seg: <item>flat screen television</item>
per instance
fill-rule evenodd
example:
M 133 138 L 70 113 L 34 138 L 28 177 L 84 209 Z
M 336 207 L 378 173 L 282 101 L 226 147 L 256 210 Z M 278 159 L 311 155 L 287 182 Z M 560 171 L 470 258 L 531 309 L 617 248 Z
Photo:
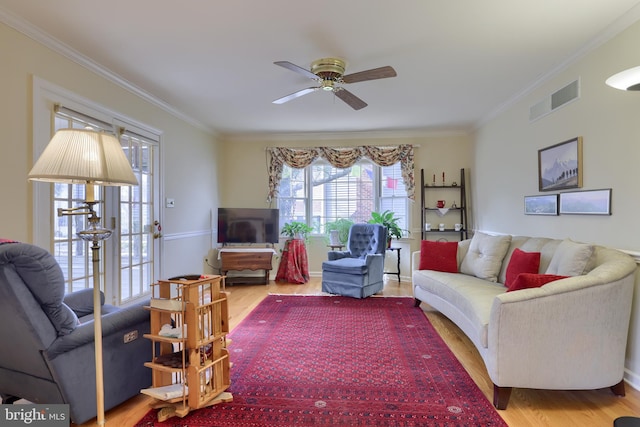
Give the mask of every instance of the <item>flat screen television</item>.
M 278 243 L 279 239 L 279 209 L 257 208 L 218 208 L 218 243 L 259 243 L 263 244 L 270 243 Z

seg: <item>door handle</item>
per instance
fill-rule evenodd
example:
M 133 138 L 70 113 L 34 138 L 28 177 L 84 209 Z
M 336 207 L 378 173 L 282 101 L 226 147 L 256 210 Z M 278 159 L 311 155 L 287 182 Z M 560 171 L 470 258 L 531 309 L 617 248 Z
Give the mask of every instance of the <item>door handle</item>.
M 154 229 L 153 238 L 156 239 L 161 238 L 162 236 L 162 227 L 159 221 L 157 220 L 155 220 L 153 224 L 154 225 Z

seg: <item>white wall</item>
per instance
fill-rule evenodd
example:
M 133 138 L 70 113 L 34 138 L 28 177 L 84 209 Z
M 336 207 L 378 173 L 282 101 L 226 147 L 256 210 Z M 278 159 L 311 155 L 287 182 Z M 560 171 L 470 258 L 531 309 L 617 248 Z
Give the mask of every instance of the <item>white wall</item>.
M 605 85 L 605 79 L 615 73 L 640 64 L 638 45 L 640 38 L 640 23 L 636 23 L 618 36 L 586 55 L 526 96 L 497 117 L 478 129 L 475 136 L 474 160 L 471 168 L 476 229 L 501 233 L 564 238 L 606 245 L 632 252 L 637 256 L 640 252 L 640 226 L 637 219 L 640 208 L 640 192 L 638 186 L 640 179 L 640 93 L 615 90 Z M 612 216 L 561 215 L 557 217 L 523 215 L 523 196 L 538 194 L 537 153 L 539 149 L 576 137 L 583 136 L 583 190 L 612 188 Z M 529 107 L 579 77 L 581 81 L 581 98 L 532 123 L 529 122 Z M 636 279 L 636 289 L 626 365 L 627 379 L 640 388 L 640 286 Z

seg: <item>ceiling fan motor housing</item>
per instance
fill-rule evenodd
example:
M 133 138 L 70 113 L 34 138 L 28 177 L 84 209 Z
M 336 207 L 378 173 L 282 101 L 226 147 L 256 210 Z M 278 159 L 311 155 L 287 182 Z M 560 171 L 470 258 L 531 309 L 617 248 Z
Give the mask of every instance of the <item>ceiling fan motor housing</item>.
M 337 80 L 341 78 L 344 74 L 346 65 L 345 61 L 337 58 L 323 58 L 312 62 L 311 67 L 311 72 L 316 75 L 320 78 L 324 80 Z

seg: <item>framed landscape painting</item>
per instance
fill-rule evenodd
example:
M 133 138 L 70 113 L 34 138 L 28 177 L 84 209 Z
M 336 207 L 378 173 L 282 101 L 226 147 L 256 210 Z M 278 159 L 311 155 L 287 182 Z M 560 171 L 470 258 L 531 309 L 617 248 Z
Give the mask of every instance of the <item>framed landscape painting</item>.
M 558 190 L 582 187 L 582 137 L 577 137 L 570 140 L 539 150 L 538 151 L 538 161 L 539 191 L 554 191 Z
M 560 214 L 576 214 L 599 215 L 611 215 L 611 189 L 603 189 L 599 190 L 594 190 L 580 191 L 560 193 Z
M 557 193 L 552 195 L 525 196 L 525 200 L 524 213 L 527 215 L 558 215 L 558 197 Z

